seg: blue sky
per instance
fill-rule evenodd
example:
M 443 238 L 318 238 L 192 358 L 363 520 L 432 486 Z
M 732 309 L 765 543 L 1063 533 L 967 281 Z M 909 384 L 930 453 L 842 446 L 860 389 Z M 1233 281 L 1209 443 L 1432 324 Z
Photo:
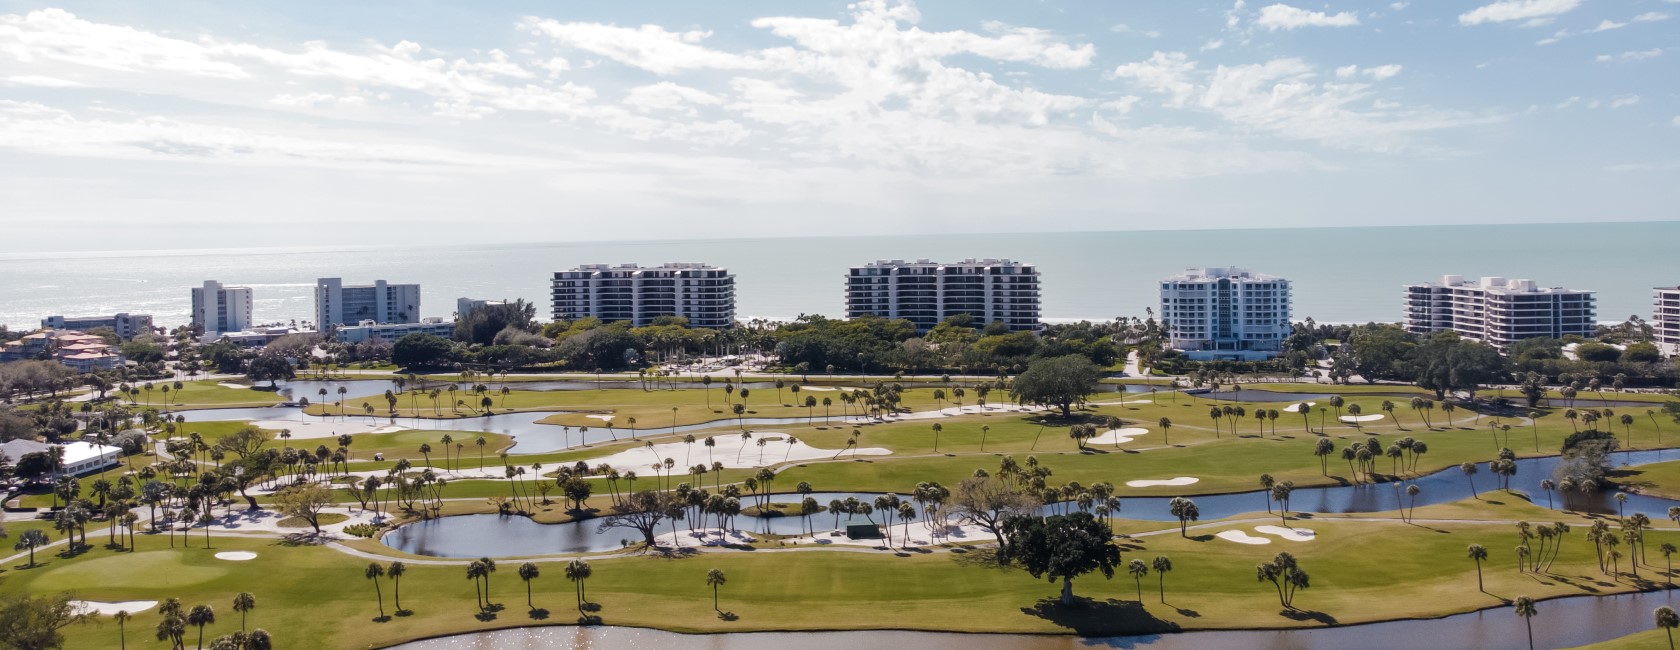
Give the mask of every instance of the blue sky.
M 1368 3 L 1024 2 L 439 3 L 285 2 L 0 2 L 0 187 L 7 227 L 0 252 L 333 244 L 665 239 L 913 232 L 987 232 L 1673 220 L 1680 201 L 1680 3 L 1672 0 L 1525 0 Z

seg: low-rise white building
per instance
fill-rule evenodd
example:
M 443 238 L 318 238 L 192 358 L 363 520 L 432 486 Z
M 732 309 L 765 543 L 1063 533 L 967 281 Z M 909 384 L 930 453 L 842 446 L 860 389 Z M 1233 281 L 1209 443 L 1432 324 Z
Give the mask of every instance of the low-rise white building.
M 457 305 L 455 317 L 458 319 L 464 318 L 472 312 L 478 309 L 489 306 L 503 306 L 509 304 L 507 300 L 487 300 L 462 297 L 457 300 Z
M 1410 333 L 1421 334 L 1442 331 L 1454 331 L 1464 338 L 1484 342 L 1503 352 L 1517 341 L 1530 338 L 1561 338 L 1568 335 L 1592 337 L 1596 329 L 1596 303 L 1593 291 L 1538 287 L 1533 280 L 1487 276 L 1474 281 L 1455 275 L 1446 275 L 1436 282 L 1409 285 L 1405 287 L 1405 327 Z
M 1235 267 L 1213 268 L 1190 268 L 1183 272 L 1160 281 L 1160 317 L 1169 334 L 1169 345 L 1195 360 L 1258 360 L 1276 356 L 1291 333 L 1292 286 L 1290 280 Z
M 377 338 L 393 342 L 408 334 L 423 333 L 447 338 L 452 337 L 456 323 L 436 317 L 428 317 L 416 323 L 380 323 L 370 320 L 365 320 L 353 326 L 344 326 L 336 329 L 335 337 L 338 342 L 355 343 Z
M 117 313 L 109 316 L 68 317 L 60 315 L 50 316 L 42 320 L 42 327 L 51 330 L 70 330 L 85 331 L 103 327 L 111 327 L 119 338 L 130 339 L 140 334 L 151 333 L 153 326 L 153 316 L 146 314 Z
M 65 476 L 74 476 L 95 471 L 116 465 L 120 462 L 121 448 L 79 441 L 57 446 L 62 450 L 62 464 L 63 470 L 49 477 L 49 479 Z M 55 446 L 47 443 L 20 439 L 0 444 L 0 453 L 4 453 L 14 464 L 25 455 L 29 454 L 50 452 Z

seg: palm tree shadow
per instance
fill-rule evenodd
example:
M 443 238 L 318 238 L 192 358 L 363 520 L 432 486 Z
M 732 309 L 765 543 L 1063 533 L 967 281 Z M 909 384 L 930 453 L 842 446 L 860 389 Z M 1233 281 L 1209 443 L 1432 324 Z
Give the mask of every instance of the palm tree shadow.
M 1171 632 L 1180 630 L 1177 624 L 1160 619 L 1149 613 L 1140 602 L 1111 599 L 1101 600 L 1076 596 L 1073 603 L 1065 605 L 1053 597 L 1041 599 L 1033 607 L 1023 607 L 1021 611 L 1030 616 L 1035 616 L 1062 627 L 1070 629 L 1082 636 L 1110 636 L 1128 634 Z
M 544 608 L 537 608 L 529 610 L 528 615 L 531 619 L 538 620 L 545 620 L 550 616 L 550 612 Z
M 1336 625 L 1338 622 L 1336 618 L 1326 613 L 1322 612 L 1307 610 L 1302 610 L 1290 608 L 1280 611 L 1280 615 L 1286 618 L 1298 621 L 1313 621 L 1321 623 L 1325 625 Z
M 733 612 L 722 612 L 718 612 L 718 616 L 721 620 L 728 621 L 735 621 L 739 620 L 739 616 Z

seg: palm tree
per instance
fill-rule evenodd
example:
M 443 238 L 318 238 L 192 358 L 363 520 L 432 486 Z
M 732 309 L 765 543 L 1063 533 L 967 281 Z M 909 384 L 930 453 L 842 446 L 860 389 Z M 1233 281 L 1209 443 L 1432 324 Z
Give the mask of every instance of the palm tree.
M 1408 485 L 1405 491 L 1409 498 L 1408 521 L 1415 516 L 1415 507 L 1416 497 L 1421 491 L 1418 485 L 1414 484 Z
M 29 529 L 20 533 L 18 542 L 14 545 L 14 550 L 28 550 L 29 554 L 28 567 L 36 567 L 34 552 L 37 547 L 44 546 L 49 543 L 49 538 L 43 530 L 37 529 Z
M 1151 565 L 1158 577 L 1158 584 L 1160 596 L 1160 600 L 1164 603 L 1164 575 L 1174 569 L 1171 560 L 1166 556 L 1157 556 L 1153 560 Z
M 400 561 L 393 561 L 386 570 L 386 575 L 392 579 L 394 584 L 394 603 L 396 612 L 400 615 L 405 611 L 400 604 L 400 578 L 406 573 L 406 565 Z
M 1173 424 L 1170 419 L 1166 417 L 1161 417 L 1158 421 L 1158 426 L 1162 429 L 1163 435 L 1163 445 L 1171 444 L 1168 441 L 1168 433 Z M 1116 445 L 1118 445 L 1118 435 L 1116 438 Z
M 1481 564 L 1488 556 L 1488 551 L 1483 545 L 1477 544 L 1472 544 L 1468 546 L 1468 557 L 1474 561 L 1476 565 L 1478 577 L 1478 590 L 1485 592 Z
M 200 604 L 193 607 L 189 612 L 186 619 L 187 624 L 198 627 L 198 638 L 197 645 L 200 650 L 203 648 L 203 632 L 206 625 L 215 623 L 215 615 L 212 606 Z
M 233 603 L 233 609 L 241 614 L 241 631 L 244 631 L 246 627 L 246 617 L 248 612 L 256 607 L 256 602 L 253 594 L 246 592 L 242 592 L 235 597 Z
M 1667 566 L 1665 573 L 1669 587 L 1672 588 L 1673 584 L 1673 580 L 1672 557 L 1675 553 L 1680 551 L 1673 543 L 1665 543 L 1658 547 L 1665 559 Z
M 714 611 L 720 611 L 718 603 L 718 591 L 721 586 L 726 583 L 726 577 L 724 573 L 721 569 L 713 568 L 708 571 L 706 578 L 706 584 L 712 588 L 714 592 Z
M 1673 608 L 1666 606 L 1662 606 L 1655 609 L 1653 613 L 1655 625 L 1660 628 L 1664 629 L 1668 639 L 1671 650 L 1675 647 L 1673 639 L 1673 629 L 1680 626 L 1680 616 Z
M 592 576 L 592 567 L 584 560 L 574 560 L 568 563 L 565 573 L 567 579 L 573 582 L 576 589 L 580 612 L 587 601 L 586 588 L 585 584 L 587 579 Z
M 1527 627 L 1528 637 L 1530 650 L 1534 648 L 1531 619 L 1537 614 L 1535 602 L 1531 597 L 1525 596 L 1518 596 L 1514 602 L 1514 611 L 1518 616 L 1523 618 Z
M 932 426 L 932 430 L 934 434 L 934 441 L 933 450 L 936 454 L 938 451 L 937 447 L 940 433 L 942 432 L 943 428 L 942 424 L 938 423 L 934 423 Z
M 1178 518 L 1181 524 L 1181 537 L 1187 537 L 1187 522 L 1199 520 L 1199 509 L 1192 500 L 1182 497 L 1174 497 L 1169 503 L 1169 510 L 1171 514 Z
M 1128 572 L 1134 579 L 1137 589 L 1137 599 L 1141 604 L 1141 578 L 1148 574 L 1149 568 L 1147 564 L 1140 559 L 1132 559 L 1128 566 Z
M 380 614 L 380 619 L 384 619 L 385 615 L 383 611 L 382 591 L 379 585 L 379 579 L 385 575 L 385 570 L 383 566 L 375 562 L 368 565 L 364 572 L 364 577 L 372 581 L 376 588 L 376 596 L 378 599 Z
M 484 461 L 484 449 L 486 446 L 488 441 L 485 437 L 479 436 L 475 443 L 478 448 L 480 457 L 480 462 L 479 469 L 482 470 Z
M 1473 497 L 1479 499 L 1479 496 L 1476 491 L 1473 481 L 1473 477 L 1478 471 L 1478 467 L 1475 463 L 1466 461 L 1460 467 L 1462 473 L 1466 476 L 1467 482 L 1472 491 Z
M 1315 444 L 1314 455 L 1319 457 L 1321 461 L 1321 474 L 1327 476 L 1327 464 L 1329 456 L 1334 452 L 1335 446 L 1334 442 L 1328 438 L 1319 438 Z
M 990 429 L 989 425 L 984 425 L 981 427 L 982 435 L 980 446 L 980 451 L 984 452 L 984 444 L 988 433 Z
M 119 634 L 120 648 L 126 650 L 126 643 L 125 624 L 127 620 L 131 618 L 131 614 L 125 610 L 120 610 L 112 616 L 119 626 Z
M 518 569 L 518 574 L 527 587 L 527 595 L 528 609 L 534 611 L 535 609 L 532 597 L 532 592 L 531 581 L 540 576 L 540 570 L 538 566 L 531 562 L 524 562 Z M 580 602 L 580 611 L 581 609 L 581 600 Z

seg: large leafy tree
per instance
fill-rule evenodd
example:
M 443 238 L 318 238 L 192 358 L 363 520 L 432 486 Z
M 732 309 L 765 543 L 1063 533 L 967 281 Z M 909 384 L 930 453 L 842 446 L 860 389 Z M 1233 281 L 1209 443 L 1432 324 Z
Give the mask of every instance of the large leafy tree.
M 1062 581 L 1061 601 L 1064 605 L 1073 603 L 1072 582 L 1074 578 L 1093 572 L 1100 572 L 1106 578 L 1111 578 L 1120 562 L 1120 549 L 1113 543 L 1111 530 L 1088 513 L 1077 512 L 1044 518 L 1033 515 L 1015 515 L 1004 521 L 1004 533 L 1010 542 L 1000 553 L 1001 559 L 1018 564 L 1036 578 L 1043 577 L 1052 582 Z
M 398 366 L 407 369 L 440 367 L 449 363 L 452 352 L 452 343 L 447 339 L 429 334 L 416 333 L 403 336 L 394 343 L 392 349 L 392 362 Z
M 1060 408 L 1064 417 L 1069 416 L 1073 404 L 1080 402 L 1095 392 L 1102 371 L 1086 357 L 1075 355 L 1064 356 L 1036 360 L 1030 363 L 1025 371 L 1015 379 L 1010 390 L 1010 396 L 1023 402 L 1054 405 Z
M 10 594 L 0 596 L 0 646 L 11 648 L 42 649 L 63 647 L 64 637 L 60 630 L 67 626 L 88 620 L 90 616 L 72 602 L 68 594 L 48 595 Z
M 1446 393 L 1458 390 L 1475 391 L 1478 386 L 1495 380 L 1505 372 L 1506 362 L 1492 347 L 1476 342 L 1463 340 L 1454 332 L 1439 332 L 1413 350 L 1410 363 L 1416 370 L 1416 381 L 1418 386 L 1435 392 L 1437 399 L 1445 399 Z
M 1409 377 L 1407 365 L 1416 345 L 1409 334 L 1399 327 L 1390 325 L 1379 325 L 1354 329 L 1349 343 L 1347 355 L 1353 370 L 1369 383 L 1374 383 L 1378 380 L 1398 380 Z

